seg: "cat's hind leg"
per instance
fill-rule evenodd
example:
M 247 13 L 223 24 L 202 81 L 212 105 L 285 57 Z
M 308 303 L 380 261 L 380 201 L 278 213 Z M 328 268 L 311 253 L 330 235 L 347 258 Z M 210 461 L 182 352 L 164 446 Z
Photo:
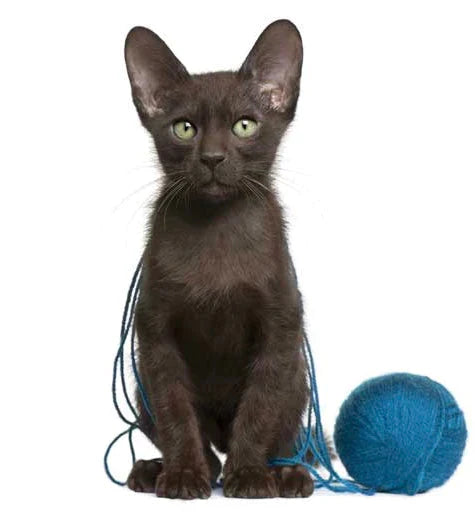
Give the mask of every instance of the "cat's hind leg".
M 152 493 L 155 492 L 155 485 L 158 475 L 162 472 L 163 466 L 162 459 L 156 458 L 157 459 L 145 460 L 140 460 L 136 461 L 127 479 L 127 486 L 132 490 L 138 492 Z
M 286 466 L 279 466 L 273 467 L 272 471 L 276 480 L 279 492 L 279 496 L 287 498 L 307 497 L 313 494 L 314 488 L 314 482 L 307 469 L 300 465 L 290 465 Z

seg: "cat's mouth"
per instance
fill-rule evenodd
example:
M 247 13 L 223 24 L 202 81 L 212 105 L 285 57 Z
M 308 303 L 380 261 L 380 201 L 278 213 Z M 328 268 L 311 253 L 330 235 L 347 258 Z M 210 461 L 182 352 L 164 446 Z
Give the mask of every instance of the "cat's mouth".
M 228 199 L 234 195 L 236 190 L 233 186 L 226 184 L 220 182 L 216 180 L 213 180 L 205 184 L 200 187 L 200 194 L 205 198 L 210 201 L 217 202 L 224 201 Z

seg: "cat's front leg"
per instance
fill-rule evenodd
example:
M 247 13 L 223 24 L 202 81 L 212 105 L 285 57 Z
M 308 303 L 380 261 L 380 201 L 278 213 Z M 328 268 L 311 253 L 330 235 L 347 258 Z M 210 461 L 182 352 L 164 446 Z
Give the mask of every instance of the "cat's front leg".
M 162 331 L 157 327 L 152 328 L 151 323 L 156 324 L 156 316 L 154 322 L 137 313 L 137 328 L 140 346 L 140 370 L 147 389 L 151 410 L 154 416 L 155 441 L 163 456 L 163 469 L 158 474 L 155 484 L 155 493 L 160 497 L 189 499 L 194 498 L 208 498 L 211 493 L 211 477 L 199 424 L 193 403 L 192 386 L 187 372 L 187 368 L 171 336 L 166 333 L 166 327 Z
M 264 498 L 284 496 L 275 472 L 268 467 L 268 457 L 280 455 L 274 451 L 279 444 L 283 434 L 290 442 L 296 435 L 299 427 L 300 415 L 305 405 L 306 396 L 304 376 L 301 370 L 301 360 L 299 347 L 301 339 L 301 324 L 300 315 L 287 314 L 280 319 L 277 315 L 268 325 L 269 332 L 262 340 L 262 346 L 249 373 L 247 386 L 244 392 L 233 424 L 227 460 L 224 469 L 224 495 L 228 497 L 253 498 Z M 296 392 L 296 388 L 303 389 Z

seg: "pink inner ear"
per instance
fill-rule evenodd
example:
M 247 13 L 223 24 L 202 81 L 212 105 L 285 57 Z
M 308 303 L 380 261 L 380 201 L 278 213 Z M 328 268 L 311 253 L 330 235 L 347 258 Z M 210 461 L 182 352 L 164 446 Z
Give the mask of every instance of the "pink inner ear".
M 260 84 L 260 91 L 264 100 L 266 105 L 271 109 L 281 112 L 286 110 L 288 102 L 288 96 L 286 96 L 283 88 L 275 84 L 271 83 Z
M 132 89 L 132 94 L 138 109 L 142 112 L 149 117 L 155 116 L 161 113 L 163 113 L 163 109 L 159 105 L 159 98 L 158 93 L 150 91 L 149 89 L 143 88 L 133 84 Z

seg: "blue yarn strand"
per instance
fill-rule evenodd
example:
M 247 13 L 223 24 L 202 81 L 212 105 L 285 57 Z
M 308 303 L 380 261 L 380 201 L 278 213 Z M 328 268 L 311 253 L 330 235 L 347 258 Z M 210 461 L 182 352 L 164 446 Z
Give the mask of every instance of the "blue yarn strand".
M 120 335 L 119 347 L 114 360 L 112 382 L 112 395 L 114 407 L 119 417 L 129 427 L 111 441 L 106 450 L 104 456 L 104 466 L 106 474 L 112 482 L 118 485 L 124 486 L 127 481 L 121 481 L 115 478 L 112 474 L 109 467 L 109 459 L 110 453 L 115 444 L 124 436 L 128 435 L 129 448 L 131 453 L 132 463 L 135 464 L 135 452 L 133 442 L 132 434 L 135 429 L 140 429 L 138 422 L 138 414 L 133 405 L 127 389 L 125 376 L 124 347 L 131 329 L 135 312 L 136 303 L 138 298 L 142 263 L 141 259 L 136 268 L 129 287 L 122 317 Z M 120 377 L 121 389 L 129 410 L 135 418 L 134 422 L 128 419 L 119 404 L 117 394 L 117 383 Z M 137 380 L 140 380 L 135 366 L 134 373 Z M 132 348 L 133 362 L 133 368 L 135 365 L 135 360 L 134 351 Z M 133 342 L 133 333 L 130 338 Z
M 134 332 L 132 332 L 131 339 L 131 355 L 132 367 L 134 375 L 141 398 L 145 409 L 152 420 L 155 423 L 154 417 L 151 408 L 150 403 L 140 376 L 136 362 L 135 351 Z
M 113 401 L 116 411 L 123 422 L 130 425 L 135 424 L 138 418 L 138 415 L 133 405 L 128 393 L 125 377 L 124 354 L 124 348 L 129 332 L 131 328 L 135 312 L 135 307 L 138 296 L 142 263 L 141 259 L 136 268 L 130 285 L 128 291 L 122 317 L 121 326 L 119 347 L 114 362 L 113 370 L 112 391 Z M 134 417 L 135 421 L 129 421 L 121 410 L 117 398 L 117 373 L 119 372 L 123 395 L 130 411 Z
M 302 465 L 310 472 L 314 479 L 315 489 L 324 488 L 334 492 L 346 492 L 370 495 L 374 494 L 374 490 L 365 487 L 351 480 L 340 477 L 334 468 L 329 454 L 322 427 L 314 359 L 307 334 L 304 332 L 302 347 L 303 354 L 305 359 L 310 390 L 310 398 L 306 418 L 303 422 L 295 444 L 293 457 L 271 459 L 269 465 Z M 122 318 L 119 348 L 115 357 L 113 368 L 112 394 L 114 406 L 120 419 L 130 427 L 115 437 L 107 447 L 104 457 L 104 463 L 106 474 L 113 483 L 123 486 L 127 483 L 120 481 L 113 476 L 110 470 L 108 462 L 110 453 L 115 444 L 124 436 L 128 435 L 129 446 L 133 463 L 135 463 L 135 452 L 133 443 L 132 432 L 136 429 L 140 429 L 138 422 L 138 415 L 129 396 L 126 384 L 124 361 L 124 349 L 129 333 L 131 338 L 130 344 L 132 369 L 137 387 L 144 407 L 151 419 L 155 422 L 148 397 L 137 367 L 135 352 L 135 331 L 134 322 L 135 310 L 140 288 L 142 260 L 140 260 L 134 273 L 127 295 Z M 135 420 L 130 421 L 121 410 L 117 398 L 117 380 L 119 374 L 122 392 L 129 409 Z M 290 258 L 291 270 L 298 286 L 298 281 L 296 271 L 292 259 Z M 322 466 L 328 473 L 328 477 L 322 477 L 316 466 Z M 300 294 L 300 304 L 303 308 L 302 298 Z
M 114 446 L 123 436 L 128 435 L 130 452 L 131 452 L 132 463 L 135 464 L 135 453 L 132 436 L 132 432 L 136 427 L 135 425 L 131 425 L 131 426 L 119 434 L 111 441 L 106 450 L 104 457 L 104 467 L 107 475 L 110 480 L 114 483 L 123 487 L 126 483 L 126 481 L 120 481 L 115 478 L 110 470 L 108 462 L 109 456 L 111 451 Z

